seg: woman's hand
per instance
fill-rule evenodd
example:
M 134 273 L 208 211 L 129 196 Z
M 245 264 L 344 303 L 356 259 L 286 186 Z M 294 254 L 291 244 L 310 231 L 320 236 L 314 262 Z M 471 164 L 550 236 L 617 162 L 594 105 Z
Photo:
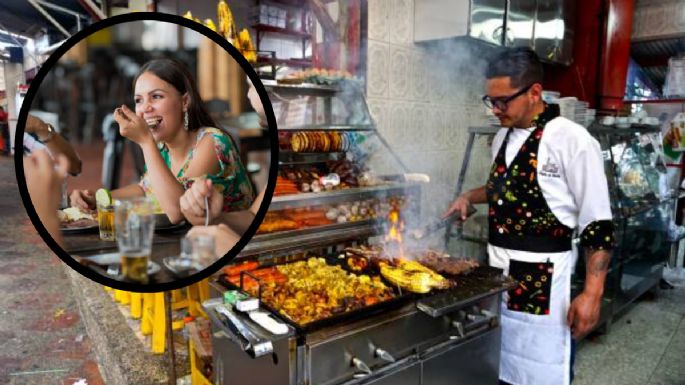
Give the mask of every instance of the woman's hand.
M 208 179 L 206 180 L 198 180 L 192 185 L 190 189 L 186 190 L 180 199 L 180 207 L 181 211 L 187 220 L 192 224 L 197 225 L 204 224 L 206 207 L 205 204 L 205 196 L 208 200 L 209 206 L 209 219 L 211 223 L 218 218 L 221 214 L 223 206 L 223 195 L 218 191 L 212 187 L 212 181 Z
M 71 206 L 78 208 L 82 210 L 90 210 L 95 209 L 95 200 L 94 193 L 89 190 L 73 190 L 70 197 Z
M 136 114 L 124 105 L 114 110 L 114 117 L 119 125 L 120 134 L 130 140 L 142 147 L 150 142 L 154 142 L 154 139 L 144 119 Z
M 240 240 L 240 236 L 224 224 L 220 224 L 216 226 L 195 226 L 190 229 L 186 236 L 188 239 L 202 235 L 208 235 L 214 238 L 216 256 L 219 258 L 223 256 Z

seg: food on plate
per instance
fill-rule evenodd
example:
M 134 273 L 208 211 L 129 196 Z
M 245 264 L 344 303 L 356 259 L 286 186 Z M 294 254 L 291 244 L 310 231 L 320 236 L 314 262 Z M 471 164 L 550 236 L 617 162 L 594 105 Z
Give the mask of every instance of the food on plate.
M 245 261 L 247 262 L 233 264 L 228 266 L 224 267 L 223 272 L 229 276 L 238 275 L 243 271 L 251 271 L 256 269 L 259 267 L 259 263 L 255 261 Z
M 454 275 L 466 274 L 479 267 L 479 263 L 475 259 L 469 258 L 461 258 L 451 257 L 447 254 L 438 252 L 433 250 L 428 250 L 421 255 L 418 260 L 422 264 L 441 274 Z
M 60 228 L 79 228 L 84 227 L 97 226 L 97 213 L 94 211 L 82 211 L 81 209 L 74 207 L 70 207 L 62 210 L 58 210 L 57 214 L 60 221 Z
M 227 274 L 226 278 L 230 283 L 247 291 L 254 291 L 259 288 L 259 286 L 271 283 L 280 284 L 284 283 L 288 278 L 274 267 L 268 267 L 250 270 L 243 270 L 240 272 L 233 274 L 229 274 L 230 267 L 228 267 L 223 270 Z M 242 277 L 242 286 L 241 283 L 241 275 Z
M 265 304 L 301 325 L 305 325 L 309 323 L 392 299 L 394 295 L 391 288 L 384 284 L 380 277 L 371 277 L 367 275 L 357 275 L 346 272 L 339 266 L 328 265 L 324 259 L 314 257 L 306 260 L 277 266 L 276 270 L 287 278 L 284 282 L 268 282 L 261 285 L 262 295 L 261 299 Z M 257 295 L 254 287 L 250 294 Z

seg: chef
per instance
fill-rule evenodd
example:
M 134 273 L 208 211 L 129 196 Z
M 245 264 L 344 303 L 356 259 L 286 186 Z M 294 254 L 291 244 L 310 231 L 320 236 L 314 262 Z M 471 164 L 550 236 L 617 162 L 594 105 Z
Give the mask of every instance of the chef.
M 488 203 L 489 242 L 488 249 L 490 265 L 501 269 L 518 282 L 518 286 L 504 294 L 502 306 L 502 340 L 500 366 L 500 383 L 516 385 L 568 385 L 572 378 L 572 338 L 578 338 L 589 332 L 598 322 L 604 284 L 614 242 L 612 217 L 604 163 L 598 142 L 581 126 L 559 115 L 559 106 L 542 102 L 543 68 L 536 54 L 526 47 L 502 51 L 487 66 L 485 103 L 499 119 L 503 127 L 495 136 L 492 147 L 493 161 L 486 185 L 463 193 L 451 205 L 445 215 L 459 212 L 464 220 L 471 204 Z M 587 270 L 584 290 L 571 300 L 571 276 L 575 265 L 572 242 L 575 237 L 579 238 L 586 260 Z

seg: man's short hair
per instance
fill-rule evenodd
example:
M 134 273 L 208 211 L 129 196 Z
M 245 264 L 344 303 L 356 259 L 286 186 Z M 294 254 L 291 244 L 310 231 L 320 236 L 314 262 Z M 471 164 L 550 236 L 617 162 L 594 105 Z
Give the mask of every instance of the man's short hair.
M 485 75 L 487 79 L 499 77 L 510 77 L 511 85 L 514 88 L 524 87 L 536 83 L 542 83 L 544 74 L 542 65 L 536 53 L 529 48 L 521 47 L 504 50 L 493 57 L 488 64 Z

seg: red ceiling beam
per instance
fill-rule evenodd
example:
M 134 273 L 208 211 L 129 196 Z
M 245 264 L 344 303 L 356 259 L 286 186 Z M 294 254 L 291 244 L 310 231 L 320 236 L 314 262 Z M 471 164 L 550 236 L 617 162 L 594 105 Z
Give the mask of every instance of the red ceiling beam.
M 600 67 L 600 109 L 606 112 L 617 112 L 622 108 L 625 90 L 630 54 L 631 35 L 635 5 L 635 0 L 606 0 L 606 15 L 604 43 Z
M 562 96 L 573 96 L 590 103 L 590 108 L 596 108 L 598 102 L 597 98 L 598 88 L 598 70 L 600 61 L 601 43 L 604 17 L 603 13 L 602 0 L 583 0 L 582 7 L 576 3 L 576 16 L 574 30 L 573 63 L 569 66 L 545 64 L 545 89 L 559 91 Z

